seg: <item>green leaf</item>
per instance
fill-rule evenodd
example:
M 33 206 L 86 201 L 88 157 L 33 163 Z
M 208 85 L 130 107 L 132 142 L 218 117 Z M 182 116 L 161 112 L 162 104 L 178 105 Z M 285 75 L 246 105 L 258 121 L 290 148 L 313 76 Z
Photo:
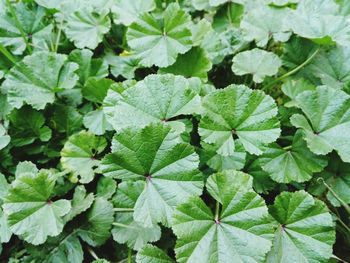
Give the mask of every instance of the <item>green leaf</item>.
M 233 58 L 232 71 L 237 75 L 252 74 L 254 82 L 259 83 L 263 81 L 266 76 L 272 76 L 277 74 L 278 70 L 282 64 L 281 60 L 278 56 L 271 52 L 269 52 L 259 49 L 254 49 L 245 51 L 238 54 Z
M 55 201 L 50 201 L 55 184 L 55 176 L 46 171 L 42 171 L 34 175 L 32 174 L 25 174 L 17 178 L 12 184 L 8 194 L 5 198 L 3 207 L 4 211 L 8 218 L 8 223 L 12 232 L 23 237 L 24 240 L 35 245 L 41 244 L 45 242 L 48 236 L 56 236 L 60 234 L 63 228 L 64 224 L 62 217 L 70 211 L 71 205 L 69 201 L 62 199 Z
M 8 47 L 11 52 L 16 55 L 22 55 L 26 49 L 26 43 L 23 37 L 22 33 L 23 31 L 24 36 L 29 43 L 32 40 L 34 42 L 41 40 L 41 34 L 45 29 L 45 25 L 44 21 L 45 17 L 45 9 L 41 7 L 29 6 L 22 2 L 14 3 L 11 4 L 13 8 L 17 18 L 12 16 L 9 9 L 5 3 L 3 0 L 3 4 L 0 4 L 0 42 L 3 46 Z
M 306 135 L 305 139 L 310 150 L 317 154 L 325 155 L 334 150 L 339 154 L 343 161 L 350 162 L 350 133 L 348 132 L 350 128 L 350 96 L 341 90 L 336 90 L 326 87 L 319 87 L 314 91 L 306 91 L 297 96 L 296 100 L 299 106 L 307 117 L 307 119 L 302 115 L 298 114 L 292 115 L 291 122 L 295 127 L 300 128 L 304 131 Z
M 97 185 L 97 192 L 96 196 L 98 197 L 102 197 L 106 199 L 108 199 L 112 197 L 116 191 L 117 185 L 116 181 L 112 178 L 108 177 L 101 177 L 98 182 Z
M 95 136 L 94 134 L 84 131 L 78 133 L 71 136 L 65 144 L 61 152 L 61 163 L 63 168 L 68 170 L 72 172 L 75 177 L 80 177 L 79 181 L 84 184 L 88 183 L 92 181 L 99 165 L 100 161 L 96 159 L 96 155 L 100 154 L 104 150 L 107 145 L 105 138 Z
M 271 178 L 268 173 L 264 171 L 261 167 L 260 162 L 261 158 L 257 158 L 249 164 L 247 165 L 246 169 L 249 174 L 253 177 L 253 186 L 254 190 L 258 193 L 268 194 L 270 190 L 272 190 L 276 187 L 277 183 L 271 179 Z
M 12 236 L 12 233 L 10 229 L 8 224 L 7 217 L 3 212 L 1 208 L 0 209 L 0 246 L 1 248 L 1 243 L 5 243 L 9 242 Z
M 144 13 L 153 11 L 156 7 L 154 0 L 136 0 L 132 1 L 126 0 L 116 0 L 113 4 L 111 10 L 114 17 L 114 23 L 118 24 L 120 23 L 129 26 L 134 22 L 135 22 L 140 15 Z
M 0 126 L 0 150 L 1 150 L 7 146 L 10 142 L 11 138 L 8 134 L 7 136 L 7 132 L 5 128 L 1 123 Z
M 148 67 L 154 65 L 161 67 L 166 67 L 175 63 L 178 54 L 184 54 L 190 49 L 192 44 L 191 35 L 191 31 L 189 30 L 190 20 L 190 16 L 180 9 L 179 4 L 170 4 L 164 12 L 161 18 L 157 19 L 154 15 L 146 13 L 140 16 L 140 18 L 129 27 L 126 35 L 128 43 L 132 50 L 136 52 L 141 59 L 140 63 L 144 66 Z
M 273 206 L 269 207 L 270 214 L 278 221 L 279 225 L 276 230 L 273 247 L 269 254 L 267 262 L 281 262 L 285 263 L 294 262 L 327 262 L 332 255 L 332 247 L 335 241 L 335 232 L 332 217 L 324 203 L 315 199 L 310 195 L 302 190 L 294 193 L 284 192 L 277 197 Z
M 13 110 L 9 117 L 11 124 L 11 128 L 9 132 L 11 136 L 12 144 L 19 147 L 33 143 L 34 141 L 38 139 L 43 142 L 49 141 L 52 133 L 50 128 L 45 125 L 45 119 L 42 113 L 33 109 L 29 106 L 25 106 L 18 110 L 17 109 Z
M 217 152 L 224 156 L 231 156 L 235 151 L 235 146 L 236 136 L 239 139 L 246 151 L 250 153 L 259 155 L 263 153 L 262 149 L 263 145 L 275 141 L 279 136 L 280 132 L 279 123 L 276 117 L 277 113 L 277 106 L 272 98 L 261 91 L 256 90 L 252 90 L 243 85 L 231 85 L 224 89 L 215 91 L 206 96 L 203 101 L 204 113 L 199 125 L 199 132 L 204 142 L 209 144 L 213 144 L 219 146 Z
M 346 204 L 350 204 L 350 198 L 349 194 L 350 188 L 350 164 L 342 162 L 339 157 L 331 159 L 327 168 L 323 171 L 316 175 L 310 183 L 308 190 L 311 194 L 319 196 L 326 194 L 327 198 L 331 203 L 334 206 L 338 207 L 342 205 L 338 197 Z M 324 183 L 325 183 L 329 186 L 331 190 L 328 189 Z
M 214 198 L 222 204 L 222 208 L 217 217 L 213 215 L 211 211 L 199 197 L 193 197 L 187 202 L 178 206 L 174 218 L 173 230 L 178 238 L 175 249 L 177 261 L 181 263 L 184 262 L 215 262 L 219 263 L 224 262 L 232 262 L 232 258 L 241 262 L 263 262 L 266 254 L 270 249 L 273 230 L 272 221 L 268 214 L 267 208 L 262 198 L 252 191 L 251 186 L 251 179 L 249 175 L 243 173 L 231 171 L 226 171 L 228 172 L 215 174 L 209 177 L 208 182 L 209 191 Z
M 82 90 L 83 97 L 92 102 L 102 104 L 105 97 L 106 97 L 108 90 L 114 82 L 114 81 L 111 80 L 106 78 L 102 78 L 100 79 L 96 77 L 92 77 L 88 78 L 86 83 Z
M 274 181 L 281 183 L 300 182 L 309 181 L 314 173 L 322 171 L 328 163 L 327 159 L 323 156 L 319 156 L 313 153 L 308 149 L 303 137 L 303 132 L 299 130 L 294 136 L 292 145 L 290 145 L 291 149 L 285 149 L 277 145 L 269 146 L 260 159 L 260 163 L 264 171 L 266 171 Z
M 95 199 L 95 200 L 91 208 L 87 213 L 86 218 L 86 222 L 78 229 L 78 233 L 79 237 L 92 246 L 99 246 L 105 243 L 110 236 L 110 231 L 112 226 L 114 213 L 112 204 L 106 200 L 99 197 Z
M 316 56 L 312 63 L 308 67 L 313 75 L 319 78 L 323 84 L 333 88 L 342 89 L 346 83 L 350 81 L 350 66 L 348 62 L 350 58 L 350 48 L 338 46 L 330 50 L 323 52 Z
M 180 203 L 186 200 L 189 196 L 201 194 L 203 183 L 202 176 L 198 169 L 199 159 L 193 148 L 188 143 L 182 143 L 181 137 L 168 126 L 160 124 L 153 124 L 141 129 L 127 129 L 115 136 L 112 142 L 112 154 L 107 155 L 102 161 L 101 168 L 104 175 L 123 180 L 142 180 L 145 187 L 143 191 L 137 200 L 134 209 L 134 219 L 145 227 L 151 227 L 158 222 L 160 222 L 167 226 L 171 225 L 173 209 Z
M 295 10 L 290 13 L 289 21 L 288 23 L 294 33 L 302 37 L 311 39 L 312 40 L 319 44 L 324 44 L 328 45 L 335 43 L 345 46 L 349 45 L 350 37 L 349 23 L 346 17 L 339 15 L 339 7 L 333 0 L 317 0 L 313 1 L 301 1 Z
M 136 260 L 137 263 L 173 263 L 174 261 L 162 250 L 155 246 L 151 245 L 147 245 L 144 247 L 137 253 Z
M 288 79 L 282 86 L 282 90 L 284 94 L 288 96 L 288 97 L 292 100 L 284 104 L 287 107 L 297 107 L 296 97 L 301 93 L 308 90 L 312 90 L 311 91 L 316 89 L 316 86 L 315 86 L 308 81 L 303 78 L 301 78 L 296 80 L 292 79 Z
M 99 58 L 93 58 L 93 52 L 87 49 L 79 50 L 78 49 L 71 52 L 68 57 L 69 61 L 74 62 L 80 66 L 76 72 L 79 77 L 79 85 L 84 86 L 87 82 L 90 77 L 95 77 L 97 81 L 97 79 L 101 79 L 105 77 L 109 74 L 108 69 L 108 65 L 103 59 Z
M 67 222 L 71 220 L 78 215 L 86 211 L 92 204 L 94 200 L 94 196 L 93 193 L 91 193 L 87 194 L 84 186 L 80 185 L 75 188 L 73 198 L 71 203 L 72 207 L 68 214 L 64 216 L 64 221 Z
M 77 75 L 74 72 L 79 68 L 77 64 L 67 61 L 67 56 L 65 55 L 45 52 L 38 52 L 32 55 L 27 56 L 13 67 L 6 76 L 6 78 L 1 87 L 1 90 L 7 94 L 10 105 L 16 108 L 20 108 L 25 103 L 30 105 L 39 110 L 44 109 L 47 104 L 54 102 L 56 92 L 72 89 L 74 87 L 78 79 Z
M 131 248 L 135 250 L 139 250 L 143 247 L 149 242 L 153 242 L 158 241 L 161 235 L 161 230 L 158 225 L 154 225 L 150 227 L 144 227 L 133 219 L 133 211 L 128 212 L 124 211 L 122 212 L 118 212 L 116 213 L 114 226 L 112 230 L 113 239 L 119 243 L 123 244 L 125 243 Z M 138 198 L 144 189 L 144 183 L 141 181 L 134 182 L 130 181 L 119 183 L 116 196 L 113 199 L 113 203 L 115 207 L 123 209 L 133 209 Z
M 107 130 L 112 130 L 112 126 L 107 122 L 106 116 L 102 109 L 98 109 L 100 110 L 95 110 L 88 113 L 84 116 L 84 120 L 83 121 L 84 125 L 89 131 L 90 132 L 96 135 L 103 135 L 106 131 Z
M 286 8 L 285 9 L 277 8 L 272 7 L 263 5 L 259 5 L 253 9 L 248 11 L 244 16 L 240 26 L 243 32 L 244 38 L 248 41 L 255 41 L 258 47 L 265 47 L 272 36 L 272 38 L 276 41 L 286 42 L 289 38 L 291 34 L 289 31 L 287 21 L 290 10 Z
M 96 9 L 89 1 L 85 5 L 81 5 L 77 8 L 77 4 L 70 1 L 65 1 L 66 6 L 60 10 L 64 15 L 64 30 L 69 40 L 71 40 L 77 48 L 84 48 L 95 49 L 102 40 L 104 35 L 109 32 L 111 26 L 111 22 L 109 16 L 109 8 L 104 8 Z
M 175 63 L 169 67 L 160 69 L 160 73 L 171 73 L 177 75 L 181 75 L 187 78 L 196 77 L 200 78 L 204 81 L 206 81 L 208 77 L 207 74 L 212 68 L 212 64 L 207 56 L 206 52 L 202 49 L 198 47 L 194 47 L 186 53 L 182 55 L 179 55 Z
M 218 145 L 207 144 L 203 142 L 201 144 L 203 148 L 201 157 L 201 161 L 204 161 L 208 166 L 216 171 L 230 170 L 231 169 L 235 170 L 239 170 L 243 169 L 245 164 L 246 158 L 246 153 L 244 148 L 240 141 L 236 141 L 235 151 L 232 155 L 226 156 L 217 153 Z
M 143 80 L 121 92 L 110 90 L 104 102 L 104 111 L 109 122 L 117 132 L 125 128 L 130 127 L 143 127 L 153 122 L 167 122 L 184 126 L 177 122 L 171 122 L 171 120 L 178 116 L 199 113 L 200 109 L 200 97 L 192 85 L 192 82 L 181 76 L 176 76 L 169 74 L 164 75 L 152 75 L 148 76 Z
M 139 64 L 140 60 L 135 54 L 128 54 L 130 53 L 124 54 L 124 53 L 117 56 L 110 52 L 108 54 L 107 52 L 105 59 L 110 66 L 110 70 L 112 75 L 116 77 L 121 76 L 127 79 L 134 79 L 135 75 L 135 71 L 139 68 Z
M 51 120 L 50 119 L 51 123 L 50 126 L 54 129 L 61 133 L 66 133 L 67 135 L 71 135 L 75 133 L 76 132 L 80 131 L 83 123 L 83 118 L 82 116 L 74 107 L 62 105 L 55 105 L 55 106 Z
M 52 262 L 69 263 L 73 262 L 75 263 L 79 263 L 83 262 L 84 257 L 84 253 L 82 249 L 82 247 L 79 240 L 76 236 L 72 235 L 74 236 L 69 236 L 60 241 L 58 245 L 53 250 L 45 260 L 44 262 L 48 262 L 46 263 Z

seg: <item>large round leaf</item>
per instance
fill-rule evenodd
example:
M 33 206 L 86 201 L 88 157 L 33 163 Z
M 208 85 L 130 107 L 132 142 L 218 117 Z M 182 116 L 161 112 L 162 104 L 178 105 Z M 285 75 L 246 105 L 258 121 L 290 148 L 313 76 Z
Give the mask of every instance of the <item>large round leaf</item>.
M 22 174 L 11 184 L 12 186 L 4 200 L 5 200 L 3 207 L 5 213 L 8 219 L 9 226 L 12 232 L 23 237 L 24 240 L 35 245 L 41 244 L 45 242 L 48 236 L 57 236 L 62 231 L 64 224 L 62 217 L 70 211 L 71 205 L 69 201 L 62 199 L 55 201 L 51 201 L 56 179 L 54 175 L 46 171 L 42 171 L 36 174 L 26 173 Z
M 167 122 L 172 119 L 181 115 L 188 115 L 200 112 L 200 97 L 190 81 L 180 76 L 176 76 L 169 74 L 164 75 L 150 75 L 143 80 L 121 92 L 110 90 L 104 102 L 104 111 L 108 120 L 116 131 L 120 131 L 125 128 L 130 127 L 143 127 L 152 122 Z M 176 126 L 179 122 L 171 122 Z
M 152 227 L 156 222 L 161 222 L 166 225 L 171 225 L 173 210 L 178 204 L 186 200 L 189 196 L 201 194 L 203 183 L 202 176 L 198 169 L 199 159 L 193 148 L 188 143 L 182 143 L 178 133 L 174 132 L 169 126 L 165 126 L 161 124 L 153 124 L 141 129 L 127 129 L 115 136 L 112 143 L 112 153 L 106 156 L 102 161 L 101 168 L 103 173 L 107 176 L 111 176 L 123 180 L 142 180 L 144 185 L 144 189 L 137 200 L 134 209 L 134 219 L 145 227 Z
M 343 161 L 350 162 L 350 96 L 341 90 L 337 90 L 327 87 L 319 87 L 314 91 L 306 91 L 297 96 L 296 100 L 299 106 L 307 117 L 307 120 L 303 115 L 297 114 L 293 115 L 291 119 L 292 124 L 296 127 L 304 130 L 306 135 L 305 139 L 310 150 L 315 153 L 324 155 L 327 154 L 333 150 L 337 151 Z
M 180 9 L 179 4 L 170 4 L 164 12 L 161 19 L 157 19 L 154 15 L 146 13 L 140 16 L 141 17 L 128 28 L 127 37 L 129 46 L 137 53 L 141 60 L 141 64 L 148 67 L 154 65 L 161 67 L 166 67 L 174 63 L 178 55 L 187 52 L 191 47 L 192 42 L 191 37 L 191 32 L 189 28 L 190 20 L 190 16 Z
M 210 263 L 229 263 L 233 260 L 240 262 L 263 262 L 267 253 L 270 249 L 273 230 L 272 220 L 269 216 L 264 200 L 251 189 L 252 179 L 249 175 L 240 172 L 228 171 L 228 172 L 215 174 L 209 177 L 207 184 L 210 193 L 222 206 L 221 212 L 216 217 L 206 205 L 199 197 L 193 197 L 187 202 L 178 206 L 174 218 L 174 222 L 173 229 L 178 238 L 175 250 L 178 262 L 197 263 L 195 262 Z
M 199 126 L 199 132 L 202 138 L 205 143 L 214 144 L 219 146 L 217 152 L 222 155 L 227 156 L 232 155 L 235 150 L 235 141 L 237 136 L 247 152 L 254 154 L 262 154 L 262 145 L 276 141 L 280 133 L 279 122 L 276 117 L 277 113 L 277 107 L 274 101 L 271 97 L 260 91 L 252 90 L 245 86 L 241 85 L 232 85 L 224 89 L 215 91 L 206 96 L 203 101 L 204 113 Z
M 295 193 L 284 192 L 277 197 L 273 206 L 269 207 L 270 213 L 280 224 L 276 230 L 273 247 L 269 254 L 267 262 L 275 263 L 276 262 L 286 263 L 299 262 L 327 262 L 332 255 L 332 246 L 335 241 L 335 233 L 333 220 L 326 206 L 323 202 L 316 200 L 310 195 L 304 191 L 294 192 Z
M 77 64 L 67 61 L 67 55 L 45 52 L 38 52 L 32 55 L 28 56 L 14 66 L 6 76 L 6 78 L 1 87 L 2 91 L 7 93 L 9 103 L 14 107 L 19 108 L 25 103 L 26 103 L 32 106 L 36 109 L 45 109 L 46 104 L 54 102 L 56 93 L 62 91 L 73 88 L 78 80 L 78 76 L 74 73 L 78 68 Z
M 260 163 L 264 171 L 268 172 L 271 178 L 279 183 L 300 182 L 309 181 L 312 177 L 313 173 L 320 172 L 327 164 L 327 159 L 323 156 L 319 156 L 313 153 L 308 149 L 304 140 L 302 131 L 298 131 L 295 135 L 290 149 L 283 148 L 277 145 L 273 145 L 266 150 L 260 159 Z
M 95 136 L 94 134 L 84 131 L 78 133 L 71 136 L 65 144 L 61 152 L 61 163 L 63 168 L 73 172 L 75 177 L 80 177 L 80 183 L 88 183 L 92 181 L 100 162 L 96 157 L 96 155 L 102 152 L 105 148 L 107 144 L 105 138 Z M 75 181 L 79 178 L 74 178 Z

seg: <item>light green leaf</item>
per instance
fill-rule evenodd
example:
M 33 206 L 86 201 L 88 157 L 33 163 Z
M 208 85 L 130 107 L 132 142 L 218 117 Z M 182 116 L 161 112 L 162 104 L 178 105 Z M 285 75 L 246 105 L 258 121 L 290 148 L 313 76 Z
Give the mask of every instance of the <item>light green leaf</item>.
M 206 144 L 205 142 L 201 142 L 203 149 L 201 157 L 201 161 L 204 161 L 211 168 L 217 171 L 229 170 L 231 169 L 235 170 L 239 170 L 243 169 L 245 164 L 246 158 L 246 153 L 244 148 L 238 139 L 235 145 L 235 151 L 232 155 L 226 156 L 217 153 L 219 145 Z
M 112 197 L 115 193 L 117 188 L 117 184 L 115 180 L 113 178 L 109 177 L 101 177 L 98 182 L 97 185 L 97 191 L 96 196 L 98 197 L 102 197 L 106 199 L 108 199 Z
M 300 2 L 302 0 L 268 0 L 268 2 L 274 5 L 279 6 L 284 6 L 290 4 L 296 4 Z
M 335 232 L 332 217 L 324 203 L 315 199 L 310 195 L 304 191 L 294 192 L 284 192 L 277 197 L 273 206 L 269 207 L 270 214 L 278 221 L 279 225 L 276 231 L 272 250 L 269 254 L 267 262 L 275 263 L 278 262 L 284 263 L 295 262 L 327 262 L 332 255 L 332 247 L 335 241 Z
M 114 23 L 118 24 L 120 23 L 125 25 L 128 26 L 134 22 L 136 21 L 139 16 L 140 15 L 144 13 L 153 11 L 156 7 L 154 0 L 136 0 L 132 1 L 126 0 L 115 0 L 112 6 L 111 10 L 114 17 Z
M 302 78 L 296 80 L 292 79 L 288 79 L 282 86 L 282 90 L 284 94 L 288 96 L 288 97 L 292 100 L 284 104 L 287 107 L 298 107 L 298 106 L 295 100 L 298 95 L 303 92 L 309 90 L 315 90 L 317 86 L 315 86 L 308 81 Z
M 206 81 L 208 77 L 207 74 L 212 68 L 212 64 L 207 56 L 206 52 L 202 49 L 198 47 L 194 47 L 186 53 L 182 55 L 179 55 L 175 63 L 169 67 L 160 69 L 160 73 L 171 73 L 177 75 L 181 75 L 187 78 L 196 77 L 200 78 L 204 81 Z
M 291 149 L 285 149 L 277 145 L 269 146 L 260 159 L 260 163 L 264 171 L 268 172 L 272 179 L 279 183 L 302 182 L 309 181 L 314 173 L 322 171 L 328 163 L 327 158 L 314 154 L 308 149 L 303 137 L 303 133 L 300 129 L 294 136 L 292 145 L 290 145 Z
M 99 154 L 104 150 L 107 145 L 105 138 L 95 136 L 94 134 L 84 131 L 78 133 L 71 136 L 65 144 L 61 152 L 61 163 L 63 168 L 68 170 L 72 172 L 75 177 L 80 177 L 79 181 L 84 184 L 92 181 L 100 162 L 95 156 Z
M 287 20 L 290 9 L 286 8 L 282 9 L 263 5 L 259 5 L 253 9 L 248 11 L 244 16 L 240 26 L 243 32 L 244 37 L 247 41 L 251 41 L 255 40 L 257 46 L 262 47 L 266 46 L 271 37 L 276 41 L 286 42 L 289 38 L 291 34 L 287 24 Z
M 9 103 L 16 108 L 20 108 L 25 102 L 37 110 L 44 109 L 47 104 L 55 102 L 55 93 L 73 88 L 78 80 L 78 76 L 74 72 L 79 68 L 77 64 L 67 61 L 67 56 L 65 55 L 46 52 L 37 52 L 32 55 L 27 56 L 13 67 L 6 76 L 6 78 L 1 87 L 1 90 L 7 94 Z
M 8 220 L 9 226 L 12 232 L 23 237 L 24 240 L 35 245 L 41 244 L 45 242 L 48 236 L 56 236 L 61 233 L 64 225 L 62 217 L 70 211 L 71 205 L 69 201 L 62 199 L 55 201 L 50 200 L 56 180 L 55 176 L 46 171 L 42 171 L 34 175 L 32 174 L 25 174 L 16 179 L 11 185 L 12 186 L 8 194 L 5 198 L 3 208 Z
M 7 217 L 3 212 L 1 208 L 0 209 L 0 246 L 1 248 L 1 243 L 5 243 L 9 242 L 12 236 L 12 233 L 9 227 Z
M 86 211 L 92 204 L 94 200 L 94 194 L 92 193 L 87 194 L 84 186 L 81 185 L 76 187 L 74 193 L 73 198 L 71 203 L 72 207 L 68 214 L 64 216 L 64 221 L 67 222 L 71 220 L 78 215 Z
M 123 180 L 142 180 L 145 187 L 143 191 L 137 200 L 134 209 L 134 219 L 145 227 L 151 227 L 158 222 L 160 222 L 167 226 L 171 225 L 173 209 L 180 203 L 184 201 L 191 196 L 200 194 L 203 186 L 203 179 L 201 174 L 198 169 L 199 159 L 193 148 L 188 143 L 182 143 L 181 137 L 168 126 L 161 124 L 153 124 L 141 129 L 127 129 L 115 136 L 112 142 L 112 154 L 107 155 L 102 161 L 101 168 L 104 175 Z
M 112 75 L 116 77 L 121 76 L 122 76 L 127 79 L 133 79 L 135 76 L 135 70 L 139 68 L 139 64 L 140 60 L 135 54 L 128 54 L 130 53 L 125 54 L 115 55 L 114 53 L 110 52 L 106 54 L 105 59 L 110 66 L 110 70 Z
M 252 74 L 254 82 L 259 83 L 263 81 L 266 76 L 272 76 L 277 74 L 278 70 L 282 64 L 281 59 L 276 55 L 274 53 L 259 49 L 254 49 L 242 52 L 236 55 L 233 59 L 232 69 L 235 74 L 238 75 Z
M 144 227 L 133 219 L 133 212 L 116 212 L 115 221 L 114 226 L 112 230 L 113 239 L 121 244 L 125 243 L 131 248 L 135 250 L 139 250 L 143 247 L 149 242 L 153 242 L 158 241 L 161 235 L 161 230 L 158 225 L 154 225 L 150 227 Z M 126 208 L 133 209 L 138 198 L 144 189 L 144 182 L 140 181 L 135 182 L 127 181 L 119 184 L 116 196 L 113 199 L 113 204 L 118 208 Z
M 203 101 L 204 114 L 199 125 L 199 132 L 204 142 L 209 144 L 213 144 L 219 146 L 217 152 L 224 156 L 231 156 L 235 151 L 235 143 L 237 136 L 247 152 L 259 155 L 263 153 L 262 149 L 263 145 L 275 141 L 279 136 L 280 132 L 279 123 L 276 117 L 277 113 L 277 107 L 273 99 L 261 91 L 256 90 L 252 90 L 245 86 L 241 85 L 230 85 L 227 88 L 215 91 L 206 96 Z
M 76 72 L 79 77 L 79 83 L 82 87 L 88 82 L 89 77 L 93 77 L 97 80 L 105 77 L 109 74 L 108 69 L 108 65 L 103 59 L 99 58 L 93 58 L 93 52 L 87 49 L 79 50 L 78 49 L 72 51 L 69 55 L 68 60 L 74 62 L 80 66 Z
M 321 53 L 316 56 L 312 62 L 308 67 L 312 74 L 319 78 L 323 84 L 333 88 L 342 89 L 346 83 L 350 81 L 350 67 L 349 63 L 350 57 L 350 48 L 346 47 L 337 46 L 337 47 Z
M 200 112 L 200 97 L 192 85 L 192 82 L 180 76 L 176 76 L 169 74 L 164 75 L 149 75 L 143 80 L 121 92 L 110 90 L 104 102 L 104 110 L 108 121 L 116 131 L 120 131 L 125 128 L 130 127 L 143 127 L 152 122 L 170 122 L 175 117 L 182 115 L 188 115 Z
M 173 263 L 174 261 L 162 250 L 155 246 L 151 245 L 147 245 L 144 247 L 137 253 L 136 260 L 137 263 Z
M 317 154 L 325 155 L 335 149 L 344 162 L 350 162 L 350 133 L 348 132 L 350 128 L 350 96 L 343 91 L 325 87 L 319 87 L 314 91 L 306 91 L 297 96 L 296 100 L 299 106 L 307 117 L 307 119 L 303 116 L 299 114 L 292 115 L 291 122 L 295 127 L 300 128 L 304 131 L 306 135 L 305 139 L 310 150 Z
M 108 90 L 114 82 L 112 80 L 105 78 L 100 79 L 96 77 L 91 77 L 89 78 L 88 78 L 86 83 L 84 87 L 82 89 L 83 97 L 90 101 L 97 103 L 102 104 L 105 97 L 106 97 Z
M 251 186 L 251 179 L 249 175 L 239 172 L 229 171 L 224 173 L 215 174 L 209 177 L 208 182 L 210 194 L 222 204 L 222 208 L 217 217 L 213 215 L 211 211 L 199 197 L 193 197 L 187 202 L 178 206 L 174 216 L 174 222 L 173 229 L 178 239 L 175 247 L 176 257 L 178 262 L 228 263 L 234 259 L 241 262 L 263 262 L 266 254 L 270 249 L 273 230 L 272 221 L 268 214 L 267 208 L 262 198 L 252 191 Z
M 111 26 L 111 22 L 109 18 L 109 12 L 108 8 L 104 8 L 99 10 L 95 9 L 92 5 L 88 3 L 83 6 L 80 6 L 80 8 L 76 9 L 74 7 L 70 8 L 68 4 L 75 6 L 75 3 L 69 3 L 72 1 L 66 1 L 67 5 L 66 5 L 65 9 L 69 9 L 74 10 L 65 15 L 64 31 L 69 39 L 73 42 L 77 48 L 84 48 L 95 49 L 98 45 L 103 40 L 103 36 L 109 31 Z
M 85 242 L 92 246 L 99 246 L 105 243 L 110 236 L 110 231 L 112 226 L 114 213 L 112 204 L 106 200 L 99 197 L 95 199 L 95 200 L 91 208 L 87 213 L 86 217 L 86 221 L 79 229 L 77 233 Z
M 85 127 L 92 133 L 96 135 L 103 135 L 106 131 L 107 130 L 112 130 L 112 127 L 107 121 L 105 114 L 102 109 L 98 109 L 90 112 L 85 115 L 84 118 L 83 122 Z
M 8 134 L 7 136 L 7 131 L 3 125 L 1 123 L 0 126 L 0 150 L 1 150 L 7 146 L 10 142 L 11 138 Z
M 253 186 L 254 190 L 258 193 L 268 194 L 270 190 L 274 189 L 277 184 L 276 182 L 272 180 L 268 173 L 264 171 L 261 167 L 260 162 L 260 158 L 257 158 L 249 164 L 247 165 L 246 169 L 249 174 L 253 177 Z
M 350 34 L 349 23 L 346 17 L 341 16 L 339 13 L 339 7 L 333 0 L 324 0 L 304 1 L 306 0 L 300 2 L 295 10 L 291 12 L 288 19 L 288 23 L 294 33 L 302 37 L 311 39 L 312 40 L 319 44 L 331 44 L 335 43 L 345 46 L 349 45 L 350 41 Z
M 45 13 L 45 9 L 41 7 L 29 6 L 22 2 L 15 3 L 11 3 L 15 13 L 17 17 L 17 21 L 11 14 L 7 5 L 3 0 L 3 7 L 0 3 L 0 43 L 6 47 L 8 47 L 11 52 L 16 55 L 20 55 L 24 52 L 26 48 L 26 44 L 23 38 L 21 31 L 22 29 L 28 43 L 32 42 L 39 41 L 41 32 L 45 27 L 44 21 Z M 21 29 L 17 26 L 17 22 L 20 25 Z
M 180 8 L 178 4 L 170 4 L 164 12 L 161 19 L 157 19 L 154 15 L 146 13 L 140 16 L 140 18 L 128 28 L 127 35 L 127 41 L 132 50 L 136 52 L 141 59 L 140 63 L 144 66 L 148 67 L 154 65 L 161 67 L 166 67 L 175 63 L 178 54 L 185 54 L 192 46 L 191 33 L 189 27 L 191 19 L 189 15 L 182 10 Z

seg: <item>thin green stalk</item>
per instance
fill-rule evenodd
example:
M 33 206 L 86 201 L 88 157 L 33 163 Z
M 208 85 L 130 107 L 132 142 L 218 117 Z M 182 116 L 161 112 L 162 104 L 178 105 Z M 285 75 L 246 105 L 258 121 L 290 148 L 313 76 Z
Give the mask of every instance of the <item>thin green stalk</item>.
M 219 220 L 220 205 L 219 201 L 216 202 L 215 213 L 215 221 L 218 222 Z
M 323 183 L 325 186 L 334 196 L 342 205 L 345 209 L 350 216 L 350 206 L 338 196 L 332 188 L 327 184 L 323 178 L 318 178 L 318 181 Z
M 262 90 L 264 90 L 268 89 L 274 85 L 275 84 L 296 73 L 297 72 L 311 62 L 318 53 L 320 50 L 320 48 L 317 48 L 314 53 L 307 59 L 301 64 L 295 68 L 281 76 L 276 79 L 264 87 L 263 88 Z
M 283 147 L 284 150 L 288 150 L 292 149 L 292 145 L 287 146 Z
M 58 31 L 58 32 L 55 44 L 54 49 L 53 51 L 57 53 L 60 41 L 61 35 L 63 24 L 63 20 L 62 20 L 59 26 Z
M 20 22 L 19 21 L 15 11 L 10 0 L 6 0 L 7 5 L 11 14 L 14 19 L 17 28 L 18 28 L 25 43 L 28 51 L 31 55 L 32 52 L 32 49 L 27 38 L 27 36 L 23 29 L 23 28 Z
M 0 45 L 0 52 L 10 61 L 14 64 L 18 63 L 17 62 L 14 56 L 1 44 Z
M 113 210 L 116 212 L 132 212 L 135 210 L 132 208 L 114 208 Z
M 91 256 L 96 260 L 100 259 L 99 258 L 96 254 L 91 248 L 92 247 L 87 246 L 87 249 Z
M 128 250 L 128 263 L 132 263 L 132 251 L 129 247 Z

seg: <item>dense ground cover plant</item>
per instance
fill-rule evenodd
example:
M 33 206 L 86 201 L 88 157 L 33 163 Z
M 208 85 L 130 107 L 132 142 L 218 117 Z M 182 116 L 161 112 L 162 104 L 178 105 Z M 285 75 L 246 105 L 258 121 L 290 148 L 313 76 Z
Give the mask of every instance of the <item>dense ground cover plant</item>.
M 346 262 L 350 259 L 350 2 L 345 0 L 30 0 L 24 1 L 0 0 L 0 262 L 126 262 L 151 263 L 311 262 Z

